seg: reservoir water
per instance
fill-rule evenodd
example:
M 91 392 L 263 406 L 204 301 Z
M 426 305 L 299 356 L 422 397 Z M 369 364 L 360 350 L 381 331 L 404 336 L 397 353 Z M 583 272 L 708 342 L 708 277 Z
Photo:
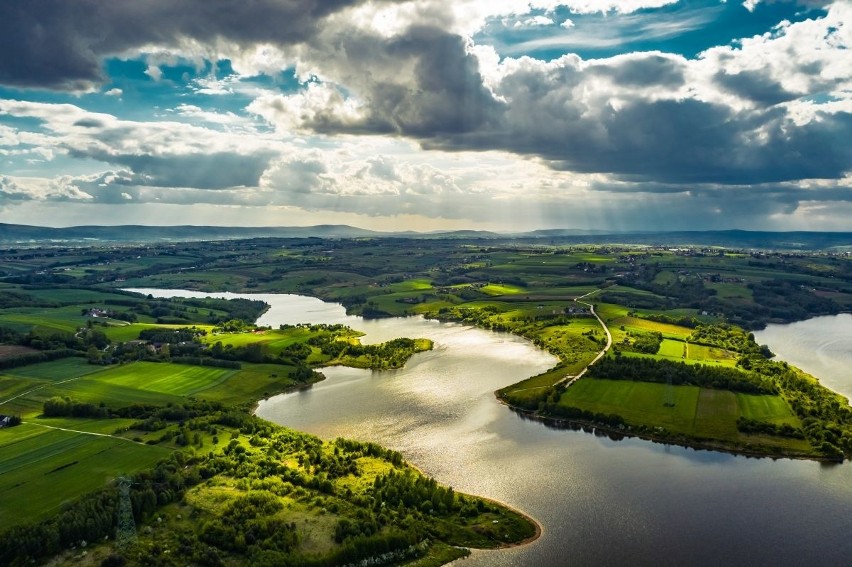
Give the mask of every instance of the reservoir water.
M 546 369 L 555 359 L 518 337 L 416 318 L 399 318 L 373 321 L 347 316 L 341 306 L 292 295 L 252 295 L 273 305 L 258 323 L 343 323 L 366 332 L 365 343 L 403 336 L 431 338 L 435 343 L 434 351 L 415 355 L 402 370 L 378 372 L 344 368 L 325 369 L 327 379 L 304 391 L 277 396 L 259 403 L 257 414 L 274 422 L 329 438 L 342 436 L 375 441 L 400 451 L 416 466 L 455 489 L 500 500 L 531 515 L 543 525 L 543 536 L 532 544 L 500 551 L 476 551 L 459 566 L 662 565 L 851 565 L 852 557 L 852 466 L 789 460 L 756 459 L 627 439 L 619 441 L 580 431 L 554 430 L 522 418 L 497 402 L 494 390 Z M 852 316 L 809 327 L 810 321 L 787 326 L 773 326 L 755 335 L 781 357 L 822 377 L 816 360 L 841 369 L 825 384 L 848 395 L 852 390 L 852 343 L 836 339 L 852 337 Z M 134 290 L 161 296 L 204 296 L 209 294 L 168 290 Z M 784 350 L 790 336 L 796 352 Z

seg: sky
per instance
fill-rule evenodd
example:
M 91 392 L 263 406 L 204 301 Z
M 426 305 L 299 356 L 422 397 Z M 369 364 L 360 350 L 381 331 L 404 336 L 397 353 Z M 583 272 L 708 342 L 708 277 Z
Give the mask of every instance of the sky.
M 382 231 L 470 229 L 512 231 L 558 228 L 604 230 L 852 230 L 852 0 L 310 0 L 1 0 L 0 5 L 0 222 L 49 226 L 140 224 L 160 225 L 287 226 L 346 224 Z

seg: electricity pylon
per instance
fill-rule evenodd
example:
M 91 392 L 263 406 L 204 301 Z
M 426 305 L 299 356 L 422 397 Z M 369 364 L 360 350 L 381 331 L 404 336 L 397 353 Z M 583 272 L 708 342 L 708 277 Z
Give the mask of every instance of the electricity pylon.
M 126 549 L 135 543 L 137 535 L 130 497 L 130 487 L 132 483 L 130 479 L 126 477 L 120 477 L 117 479 L 119 491 L 118 514 L 117 521 L 116 544 L 119 549 Z

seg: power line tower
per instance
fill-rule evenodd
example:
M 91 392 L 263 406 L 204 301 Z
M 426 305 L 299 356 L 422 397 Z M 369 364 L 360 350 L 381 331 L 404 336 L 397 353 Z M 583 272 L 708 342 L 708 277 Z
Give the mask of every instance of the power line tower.
M 668 376 L 666 385 L 665 398 L 664 406 L 669 407 L 675 407 L 675 397 L 674 388 L 672 382 L 671 376 Z
M 119 499 L 117 523 L 116 542 L 117 547 L 122 550 L 126 549 L 135 543 L 137 535 L 130 497 L 130 487 L 132 483 L 130 479 L 126 477 L 120 477 L 117 479 L 119 491 Z

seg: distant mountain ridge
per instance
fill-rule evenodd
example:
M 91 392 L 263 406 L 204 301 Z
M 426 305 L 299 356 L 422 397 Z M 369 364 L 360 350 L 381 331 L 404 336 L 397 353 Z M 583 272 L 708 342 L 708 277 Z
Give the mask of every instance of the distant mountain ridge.
M 59 228 L 9 224 L 0 224 L 0 242 L 82 241 L 89 240 L 96 240 L 122 242 L 133 242 L 195 240 L 217 240 L 239 238 L 288 237 L 329 237 L 350 238 L 378 236 L 384 233 L 343 225 L 320 225 L 309 227 L 233 227 L 184 225 L 176 226 L 123 225 L 115 226 L 79 226 Z
M 654 246 L 720 246 L 732 248 L 792 250 L 809 250 L 852 249 L 852 232 L 779 232 L 732 230 L 718 231 L 622 232 L 573 229 L 550 229 L 504 234 L 486 231 L 468 230 L 425 232 L 379 232 L 346 225 L 321 225 L 305 227 L 234 227 L 182 225 L 176 226 L 123 225 L 117 226 L 81 226 L 58 228 L 0 223 L 0 243 L 8 245 L 58 243 L 77 244 L 98 242 L 131 243 L 192 241 L 262 238 L 412 238 L 423 239 L 446 238 L 474 240 L 505 240 L 563 244 L 634 244 Z

